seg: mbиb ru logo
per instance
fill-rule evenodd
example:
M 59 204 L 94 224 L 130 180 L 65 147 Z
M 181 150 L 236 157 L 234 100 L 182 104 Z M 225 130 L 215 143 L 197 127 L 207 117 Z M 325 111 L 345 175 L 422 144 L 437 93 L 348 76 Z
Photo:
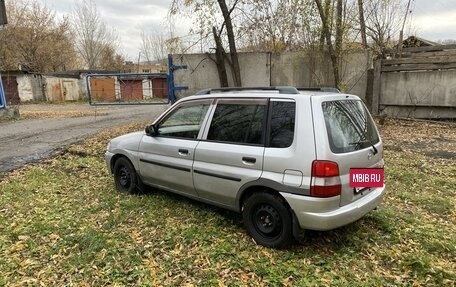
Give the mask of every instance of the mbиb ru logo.
M 384 172 L 383 168 L 350 168 L 350 187 L 361 187 L 365 188 L 370 187 L 382 187 L 384 183 Z

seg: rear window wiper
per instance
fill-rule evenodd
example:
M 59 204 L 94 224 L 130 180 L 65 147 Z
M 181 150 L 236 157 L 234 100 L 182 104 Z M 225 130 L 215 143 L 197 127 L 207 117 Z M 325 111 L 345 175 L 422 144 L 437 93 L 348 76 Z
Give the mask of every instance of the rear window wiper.
M 362 144 L 368 143 L 373 148 L 374 154 L 374 155 L 378 153 L 378 151 L 376 147 L 374 145 L 370 140 L 364 139 L 366 140 L 361 140 L 356 142 L 352 142 L 348 144 L 350 145 L 354 145 L 358 146 Z

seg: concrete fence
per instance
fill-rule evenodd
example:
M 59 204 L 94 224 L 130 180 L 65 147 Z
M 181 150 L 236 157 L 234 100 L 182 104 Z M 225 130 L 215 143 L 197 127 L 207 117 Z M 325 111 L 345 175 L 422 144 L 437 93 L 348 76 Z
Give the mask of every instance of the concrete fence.
M 320 52 L 288 52 L 284 53 L 240 53 L 239 58 L 241 70 L 242 85 L 246 87 L 263 86 L 281 86 L 288 85 L 298 87 L 334 87 L 332 69 L 328 55 Z M 190 95 L 202 89 L 221 87 L 213 54 L 187 54 L 183 55 L 175 54 L 172 61 L 177 65 L 187 65 L 188 69 L 175 71 L 175 84 L 179 86 L 188 86 L 188 90 L 181 91 L 178 97 Z M 371 56 L 369 52 L 363 51 L 350 53 L 344 56 L 341 71 L 341 76 L 347 92 L 358 95 L 365 100 L 367 85 L 367 72 L 371 65 Z M 229 85 L 233 84 L 231 73 L 228 63 L 226 63 Z
M 375 116 L 382 114 L 395 117 L 430 118 L 456 118 L 456 45 L 448 45 L 433 47 L 404 49 L 403 59 L 375 60 L 375 69 L 372 64 L 372 55 L 366 51 L 346 53 L 343 57 L 341 69 L 341 76 L 344 92 L 357 95 L 364 100 Z M 334 87 L 331 62 L 328 53 L 314 52 L 259 53 L 240 53 L 239 57 L 241 69 L 242 85 L 247 87 L 258 86 L 276 86 L 287 85 L 299 87 Z M 220 83 L 213 55 L 209 54 L 187 54 L 185 55 L 172 55 L 174 63 L 188 66 L 187 70 L 179 70 L 175 72 L 175 84 L 179 86 L 188 86 L 188 90 L 181 91 L 178 97 L 190 95 L 202 89 L 220 87 Z M 233 84 L 231 73 L 227 62 L 229 85 Z
M 341 76 L 344 92 L 357 95 L 364 100 L 374 115 L 384 114 L 394 117 L 433 118 L 449 118 L 456 119 L 456 44 L 442 46 L 404 49 L 403 58 L 372 61 L 372 55 L 367 51 L 354 51 L 345 53 L 341 66 Z M 242 82 L 244 87 L 265 86 L 326 87 L 334 87 L 331 61 L 328 54 L 321 51 L 270 53 L 239 53 Z M 33 101 L 76 101 L 88 98 L 85 83 L 85 74 L 81 72 L 73 74 L 66 72 L 60 75 L 53 75 L 1 73 L 7 102 L 14 103 Z M 179 69 L 174 72 L 174 85 L 179 86 L 187 86 L 188 90 L 178 91 L 177 98 L 191 95 L 202 89 L 221 87 L 213 54 L 176 54 L 171 56 L 175 65 L 186 65 L 188 69 Z M 226 63 L 229 84 L 233 85 L 231 71 L 228 63 Z M 159 85 L 166 88 L 166 82 Z

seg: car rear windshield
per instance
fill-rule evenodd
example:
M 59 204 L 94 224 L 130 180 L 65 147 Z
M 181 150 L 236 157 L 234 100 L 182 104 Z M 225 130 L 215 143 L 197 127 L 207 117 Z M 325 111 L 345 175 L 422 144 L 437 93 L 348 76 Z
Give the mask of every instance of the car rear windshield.
M 339 100 L 337 101 L 327 101 L 322 103 L 322 105 L 325 121 L 331 151 L 335 153 L 344 153 L 366 148 L 371 146 L 379 142 L 379 137 L 374 123 L 364 104 L 359 100 Z

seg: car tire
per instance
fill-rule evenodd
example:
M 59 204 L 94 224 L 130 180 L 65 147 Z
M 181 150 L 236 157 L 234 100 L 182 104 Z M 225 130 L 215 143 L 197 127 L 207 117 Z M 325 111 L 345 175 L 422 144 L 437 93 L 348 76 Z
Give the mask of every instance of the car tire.
M 263 193 L 255 193 L 248 198 L 245 202 L 242 213 L 245 226 L 248 232 L 257 243 L 264 246 L 269 247 L 283 248 L 290 244 L 293 237 L 292 232 L 292 217 L 290 211 L 281 198 L 277 195 L 261 192 Z
M 115 161 L 114 166 L 114 179 L 117 190 L 124 193 L 136 193 L 138 190 L 138 180 L 137 175 L 135 169 L 131 163 L 128 159 L 124 157 L 120 157 Z

